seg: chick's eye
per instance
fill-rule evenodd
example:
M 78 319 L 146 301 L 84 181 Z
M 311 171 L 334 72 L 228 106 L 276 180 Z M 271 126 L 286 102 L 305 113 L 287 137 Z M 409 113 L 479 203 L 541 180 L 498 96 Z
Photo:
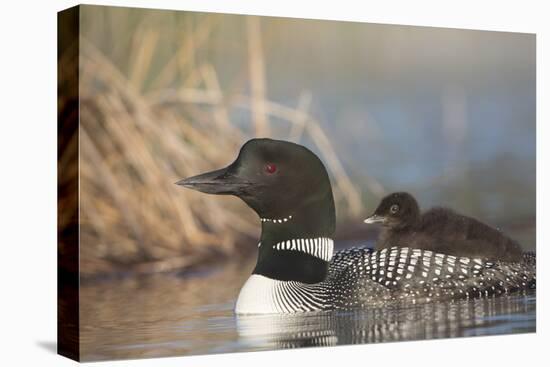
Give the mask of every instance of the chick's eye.
M 277 166 L 275 164 L 271 163 L 267 163 L 264 168 L 266 173 L 271 174 L 275 173 L 277 170 Z
M 390 207 L 390 212 L 393 214 L 397 213 L 399 210 L 399 206 L 395 204 Z

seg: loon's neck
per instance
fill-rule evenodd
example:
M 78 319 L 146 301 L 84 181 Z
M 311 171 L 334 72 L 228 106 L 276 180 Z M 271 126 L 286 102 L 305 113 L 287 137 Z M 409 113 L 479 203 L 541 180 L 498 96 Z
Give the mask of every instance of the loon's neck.
M 323 200 L 314 201 L 281 215 L 275 216 L 261 216 L 262 228 L 258 258 L 253 274 L 262 275 L 271 279 L 287 281 L 291 280 L 306 283 L 315 283 L 323 281 L 326 277 L 328 269 L 328 264 L 332 256 L 333 248 L 332 236 L 335 229 L 335 212 L 331 191 Z

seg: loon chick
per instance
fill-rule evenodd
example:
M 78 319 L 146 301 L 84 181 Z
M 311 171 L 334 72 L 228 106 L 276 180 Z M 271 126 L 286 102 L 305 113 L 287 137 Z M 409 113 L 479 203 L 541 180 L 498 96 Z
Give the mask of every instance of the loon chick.
M 261 234 L 257 262 L 252 274 L 240 291 L 235 308 L 236 314 L 273 313 L 290 313 L 357 308 L 397 301 L 423 302 L 431 300 L 490 296 L 535 287 L 534 256 L 526 256 L 525 260 L 512 263 L 491 262 L 481 259 L 455 256 L 402 246 L 376 251 L 366 248 L 353 248 L 333 253 L 333 236 L 335 229 L 335 209 L 330 181 L 324 165 L 315 154 L 303 146 L 288 142 L 268 139 L 252 139 L 243 145 L 236 160 L 227 167 L 178 181 L 178 185 L 210 194 L 237 196 L 258 214 L 261 220 Z
M 489 259 L 495 261 L 503 261 L 512 262 L 521 260 L 523 253 L 519 244 L 499 231 L 473 218 L 461 215 L 449 209 L 439 207 L 433 208 L 421 214 L 417 201 L 411 194 L 404 192 L 397 192 L 384 197 L 372 216 L 366 219 L 365 223 L 382 223 L 383 228 L 380 234 L 375 248 L 378 250 L 395 246 L 403 246 L 434 251 L 457 256 L 478 257 Z

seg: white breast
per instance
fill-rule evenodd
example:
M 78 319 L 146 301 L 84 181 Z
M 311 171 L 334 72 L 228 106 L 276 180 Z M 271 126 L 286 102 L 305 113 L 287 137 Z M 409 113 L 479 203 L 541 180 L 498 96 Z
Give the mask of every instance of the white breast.
M 253 274 L 247 281 L 242 288 L 236 303 L 235 312 L 238 314 L 261 314 L 284 313 L 296 313 L 322 310 L 324 307 L 324 301 L 322 295 L 326 290 L 323 283 L 311 284 L 306 284 L 294 281 L 283 281 L 271 279 L 261 275 Z
M 279 313 L 283 312 L 276 299 L 276 291 L 278 280 L 274 280 L 261 275 L 252 274 L 241 289 L 236 303 L 235 312 L 238 314 L 256 314 Z

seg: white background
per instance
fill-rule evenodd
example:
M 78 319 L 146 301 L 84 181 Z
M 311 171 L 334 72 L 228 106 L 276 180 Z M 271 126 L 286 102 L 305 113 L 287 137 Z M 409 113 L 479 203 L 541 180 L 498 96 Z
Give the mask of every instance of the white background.
M 56 334 L 56 12 L 78 3 L 71 1 L 17 1 L 3 2 L 0 17 L 0 268 L 0 361 L 2 366 L 22 365 L 63 366 L 76 364 L 54 353 Z M 543 265 L 548 259 L 549 234 L 548 223 L 548 168 L 548 120 L 549 12 L 544 7 L 545 1 L 440 1 L 414 0 L 369 2 L 341 0 L 325 3 L 294 0 L 186 1 L 150 1 L 97 1 L 98 4 L 268 15 L 451 27 L 537 33 L 537 211 L 538 291 L 537 334 L 398 343 L 285 351 L 95 363 L 94 366 L 201 366 L 212 365 L 258 366 L 311 364 L 341 367 L 345 364 L 367 366 L 385 365 L 459 366 L 484 364 L 526 366 L 547 364 L 549 308 L 546 299 L 548 272 Z

